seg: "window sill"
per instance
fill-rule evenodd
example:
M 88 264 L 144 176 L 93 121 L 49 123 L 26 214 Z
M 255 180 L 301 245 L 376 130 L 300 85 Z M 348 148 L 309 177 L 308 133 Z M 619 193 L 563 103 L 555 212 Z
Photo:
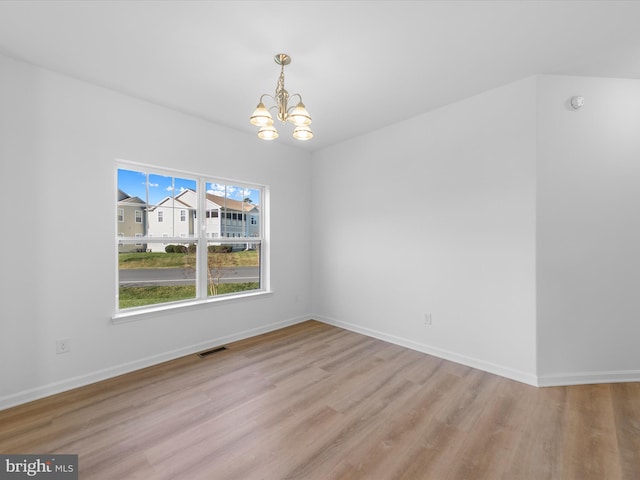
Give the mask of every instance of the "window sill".
M 197 309 L 215 304 L 226 303 L 264 296 L 271 296 L 273 291 L 256 291 L 249 293 L 209 298 L 202 300 L 197 300 L 171 303 L 146 307 L 140 307 L 117 313 L 112 316 L 111 320 L 113 324 L 120 324 L 165 315 L 174 314 L 186 310 Z

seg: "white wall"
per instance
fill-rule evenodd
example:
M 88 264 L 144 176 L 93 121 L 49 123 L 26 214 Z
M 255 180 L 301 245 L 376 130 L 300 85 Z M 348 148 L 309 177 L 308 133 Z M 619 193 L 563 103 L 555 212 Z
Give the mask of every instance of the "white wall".
M 537 249 L 538 371 L 541 385 L 604 381 L 640 380 L 640 185 L 640 80 L 544 76 L 538 79 L 538 194 Z M 569 100 L 574 95 L 585 96 L 585 106 L 577 111 L 570 107 Z
M 180 355 L 211 345 L 306 319 L 310 308 L 310 199 L 310 154 L 277 144 L 261 142 L 257 138 L 0 56 L 0 147 L 4 204 L 2 244 L 0 248 L 1 309 L 0 362 L 0 408 Z M 115 196 L 114 162 L 118 158 L 271 186 L 271 283 L 274 293 L 270 296 L 203 307 L 116 325 L 109 320 L 114 312 L 115 282 L 114 200 Z M 70 337 L 71 353 L 55 355 L 55 339 Z M 72 237 L 77 233 L 87 236 L 78 242 Z
M 0 249 L 0 408 L 308 318 L 313 311 L 315 318 L 529 383 L 552 384 L 638 379 L 640 324 L 637 320 L 640 280 L 640 218 L 637 211 L 640 199 L 640 81 L 544 76 L 513 83 L 310 155 L 213 124 L 0 56 L 0 173 L 5 201 L 3 234 Z M 114 159 L 119 158 L 272 186 L 272 296 L 197 308 L 117 325 L 112 324 L 115 292 L 115 243 L 113 237 Z M 55 355 L 55 339 L 71 337 L 71 353 Z M 578 112 L 568 107 L 569 97 L 579 94 L 586 97 L 586 106 Z M 89 241 L 73 241 L 80 222 Z M 426 312 L 432 313 L 432 326 L 422 325 Z
M 535 260 L 536 79 L 531 77 L 315 153 L 312 162 L 313 215 L 312 229 L 313 307 L 316 318 L 530 383 L 536 382 Z M 425 312 L 432 313 L 432 326 L 422 325 Z

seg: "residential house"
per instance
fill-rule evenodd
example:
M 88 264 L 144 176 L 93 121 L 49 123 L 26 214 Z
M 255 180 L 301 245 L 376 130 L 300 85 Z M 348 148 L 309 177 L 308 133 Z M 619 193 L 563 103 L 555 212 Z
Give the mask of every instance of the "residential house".
M 191 189 L 186 189 L 174 196 L 167 196 L 156 205 L 150 207 L 148 218 L 149 225 L 148 236 L 167 238 L 167 244 L 149 244 L 150 251 L 164 251 L 165 246 L 170 243 L 179 243 L 187 245 L 195 236 L 197 200 L 196 192 Z M 209 193 L 206 197 L 206 237 L 212 239 L 254 237 L 259 236 L 258 206 L 249 202 L 235 200 Z M 251 244 L 247 244 L 246 249 L 251 248 Z
M 118 237 L 143 237 L 146 229 L 146 205 L 144 201 L 138 197 L 132 197 L 118 188 L 117 213 Z M 146 250 L 146 244 L 141 243 L 137 244 L 128 244 L 118 243 L 118 253 L 142 251 Z

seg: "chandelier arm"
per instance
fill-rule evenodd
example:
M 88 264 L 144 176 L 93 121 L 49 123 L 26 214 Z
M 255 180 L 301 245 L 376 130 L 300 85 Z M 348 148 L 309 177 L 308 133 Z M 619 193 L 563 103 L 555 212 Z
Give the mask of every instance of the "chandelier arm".
M 262 103 L 263 103 L 263 99 L 264 97 L 268 97 L 275 102 L 276 102 L 276 98 L 273 96 L 269 94 L 265 93 L 260 96 L 259 102 Z
M 278 103 L 277 98 L 269 94 L 265 93 L 260 96 L 259 102 L 264 104 L 263 99 L 266 97 L 270 98 L 274 103 L 275 104 L 269 107 L 264 106 L 266 107 L 268 111 L 271 111 L 275 109 L 278 109 Z
M 288 115 L 299 105 L 296 103 L 292 105 L 287 105 L 287 115 Z M 290 97 L 298 97 L 300 100 L 300 102 L 298 103 L 302 103 L 302 98 L 299 93 L 295 93 Z
M 287 114 L 289 114 L 292 110 L 296 108 L 297 104 L 296 102 L 295 104 L 289 106 L 289 103 L 287 106 Z M 299 102 L 298 103 L 302 103 L 302 98 L 300 94 L 297 93 L 292 95 L 289 98 L 290 101 L 292 98 L 297 96 L 299 98 Z

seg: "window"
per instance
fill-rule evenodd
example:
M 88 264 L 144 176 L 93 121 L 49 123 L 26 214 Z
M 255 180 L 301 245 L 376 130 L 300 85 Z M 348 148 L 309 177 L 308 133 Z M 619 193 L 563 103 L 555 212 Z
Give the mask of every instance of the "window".
M 119 197 L 142 204 L 135 211 L 136 231 L 131 227 L 128 234 L 118 230 L 118 267 L 116 313 L 128 314 L 167 304 L 176 305 L 198 303 L 267 291 L 263 254 L 264 248 L 264 187 L 220 180 L 200 175 L 172 172 L 121 163 L 117 169 L 117 190 Z M 117 223 L 124 215 L 124 209 L 117 208 Z
M 124 222 L 124 209 L 119 209 L 121 208 L 117 209 L 117 221 L 121 223 Z

